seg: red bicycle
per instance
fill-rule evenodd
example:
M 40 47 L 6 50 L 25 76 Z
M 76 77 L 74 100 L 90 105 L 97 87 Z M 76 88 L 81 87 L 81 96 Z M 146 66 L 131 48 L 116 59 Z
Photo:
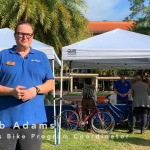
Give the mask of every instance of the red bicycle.
M 88 120 L 93 114 L 92 120 L 91 118 L 91 123 L 92 129 L 93 129 L 95 133 L 100 134 L 108 134 L 113 130 L 115 122 L 113 116 L 108 112 L 101 110 L 103 109 L 99 109 L 96 107 L 77 107 L 74 111 L 72 110 L 66 110 L 62 111 L 61 116 L 61 130 L 65 132 L 71 132 L 75 130 L 79 127 L 84 127 L 86 123 L 87 124 L 88 124 Z M 82 110 L 84 109 L 88 109 L 86 110 L 94 109 L 83 121 L 82 116 Z

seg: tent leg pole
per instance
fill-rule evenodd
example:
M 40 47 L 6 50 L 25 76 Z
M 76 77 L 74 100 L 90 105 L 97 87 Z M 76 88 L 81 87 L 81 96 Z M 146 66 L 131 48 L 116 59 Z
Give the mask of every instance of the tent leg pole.
M 70 70 L 71 68 L 69 66 L 69 74 L 68 85 L 68 89 L 67 100 L 68 102 L 69 95 L 70 83 Z
M 103 80 L 103 92 L 104 90 L 104 78 Z
M 63 87 L 63 59 L 61 62 L 61 84 L 60 97 L 60 112 L 59 117 L 60 115 L 59 124 L 59 145 L 60 143 L 60 139 L 61 125 L 61 115 L 62 103 L 63 97 L 62 99 Z
M 55 116 L 56 116 L 56 112 L 55 99 L 55 77 L 54 79 L 54 84 L 53 95 L 54 109 L 54 115 Z M 55 141 L 55 145 L 56 143 L 56 119 L 54 116 L 54 126 L 55 127 L 54 129 Z M 53 75 L 54 76 L 55 76 L 54 69 L 54 58 L 52 61 Z
M 59 145 L 59 141 L 58 130 L 58 117 L 56 123 L 57 135 L 57 145 Z

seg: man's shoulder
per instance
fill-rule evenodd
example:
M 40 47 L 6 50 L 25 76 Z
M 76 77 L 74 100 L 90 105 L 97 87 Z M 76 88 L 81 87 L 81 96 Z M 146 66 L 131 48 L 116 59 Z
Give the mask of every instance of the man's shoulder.
M 32 47 L 32 52 L 33 52 L 37 55 L 38 55 L 42 57 L 47 57 L 47 55 L 43 52 L 39 50 L 33 49 Z
M 2 55 L 8 53 L 9 53 L 9 51 L 13 48 L 8 48 L 10 49 L 4 49 L 0 51 L 1 56 Z
M 1 52 L 3 53 L 8 52 L 14 48 L 6 48 L 8 49 L 4 49 L 0 51 Z
M 35 53 L 46 54 L 44 52 L 36 49 L 32 48 L 32 51 Z
M 119 81 L 116 81 L 116 83 L 120 83 L 121 80 L 117 80 Z
M 115 87 L 119 85 L 120 84 L 120 80 L 119 80 L 115 82 Z
M 131 83 L 127 80 L 125 80 L 125 82 L 130 84 Z

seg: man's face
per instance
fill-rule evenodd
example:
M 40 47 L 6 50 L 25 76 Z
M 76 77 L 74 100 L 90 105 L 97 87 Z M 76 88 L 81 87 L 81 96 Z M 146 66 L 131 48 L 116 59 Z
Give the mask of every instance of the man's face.
M 120 75 L 121 80 L 124 80 L 125 79 L 125 75 Z
M 31 44 L 33 39 L 33 34 L 32 36 L 33 32 L 33 31 L 30 25 L 26 24 L 23 24 L 18 26 L 16 34 L 14 34 L 16 42 L 18 47 L 27 49 L 28 48 L 29 48 Z

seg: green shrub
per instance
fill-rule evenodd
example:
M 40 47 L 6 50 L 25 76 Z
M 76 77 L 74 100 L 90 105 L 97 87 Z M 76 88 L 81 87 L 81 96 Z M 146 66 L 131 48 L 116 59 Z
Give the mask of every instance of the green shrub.
M 55 90 L 60 89 L 60 81 L 55 81 Z
M 112 89 L 108 87 L 109 88 L 105 88 L 104 91 L 114 91 Z
M 103 89 L 102 84 L 98 84 L 98 88 L 101 92 Z

